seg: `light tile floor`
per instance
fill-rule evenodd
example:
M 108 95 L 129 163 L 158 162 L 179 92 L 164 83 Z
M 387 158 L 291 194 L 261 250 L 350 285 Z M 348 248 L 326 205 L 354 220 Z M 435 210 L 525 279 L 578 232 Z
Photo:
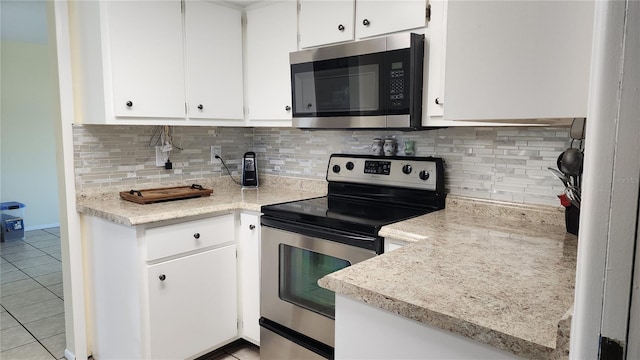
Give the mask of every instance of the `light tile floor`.
M 25 240 L 14 240 L 0 243 L 0 356 L 1 360 L 22 359 L 41 359 L 51 360 L 64 358 L 65 336 L 60 236 L 59 228 L 25 232 Z

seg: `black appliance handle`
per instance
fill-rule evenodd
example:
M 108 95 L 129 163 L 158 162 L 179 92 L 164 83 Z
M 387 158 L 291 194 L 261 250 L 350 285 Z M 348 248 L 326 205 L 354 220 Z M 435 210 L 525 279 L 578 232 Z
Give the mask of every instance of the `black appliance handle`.
M 334 229 L 329 229 L 324 227 L 278 219 L 263 215 L 261 218 L 261 225 L 295 233 L 310 237 L 320 238 L 348 245 L 375 251 L 376 254 L 381 254 L 383 251 L 383 243 L 382 238 L 378 237 L 349 233 Z
M 317 354 L 327 359 L 332 360 L 334 359 L 334 348 L 320 342 L 314 339 L 265 318 L 261 317 L 259 320 L 259 325 L 264 328 L 272 332 Z

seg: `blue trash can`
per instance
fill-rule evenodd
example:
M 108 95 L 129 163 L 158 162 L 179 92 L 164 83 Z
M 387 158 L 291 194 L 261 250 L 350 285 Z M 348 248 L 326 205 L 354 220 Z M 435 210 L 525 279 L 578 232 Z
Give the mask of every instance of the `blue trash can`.
M 4 202 L 0 203 L 0 211 L 1 215 L 0 220 L 0 231 L 1 229 L 0 241 L 3 242 L 7 240 L 15 240 L 24 239 L 24 212 L 25 204 L 13 201 L 11 202 Z

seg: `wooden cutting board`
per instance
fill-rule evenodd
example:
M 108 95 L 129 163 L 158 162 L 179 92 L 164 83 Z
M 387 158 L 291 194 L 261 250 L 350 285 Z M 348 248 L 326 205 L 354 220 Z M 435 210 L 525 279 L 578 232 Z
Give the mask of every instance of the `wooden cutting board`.
M 141 204 L 147 204 L 173 200 L 194 198 L 211 195 L 213 191 L 212 189 L 206 189 L 199 185 L 195 184 L 189 186 L 173 187 L 139 190 L 133 190 L 120 192 L 120 197 L 126 200 Z

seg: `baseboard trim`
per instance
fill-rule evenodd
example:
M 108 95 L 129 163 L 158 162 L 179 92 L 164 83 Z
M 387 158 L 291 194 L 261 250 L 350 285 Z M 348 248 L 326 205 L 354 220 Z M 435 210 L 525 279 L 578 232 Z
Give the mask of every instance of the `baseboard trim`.
M 76 359 L 75 354 L 74 354 L 70 351 L 67 349 L 65 349 L 64 353 L 64 357 L 68 360 L 74 360 Z
M 53 223 L 49 224 L 45 224 L 32 226 L 27 226 L 25 227 L 25 231 L 39 230 L 57 227 L 60 227 L 60 223 Z

